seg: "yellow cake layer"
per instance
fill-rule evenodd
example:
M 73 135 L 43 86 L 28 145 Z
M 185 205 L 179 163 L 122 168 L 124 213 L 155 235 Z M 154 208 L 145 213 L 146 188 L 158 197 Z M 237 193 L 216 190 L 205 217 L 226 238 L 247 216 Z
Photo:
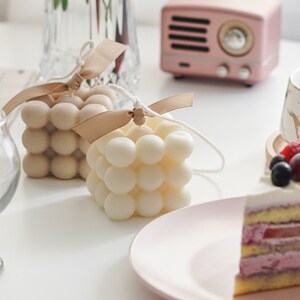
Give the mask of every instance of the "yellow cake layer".
M 282 223 L 287 223 L 291 221 L 291 220 L 296 221 L 300 221 L 300 208 L 298 205 L 297 207 L 293 206 L 295 207 L 279 208 L 274 208 L 266 210 L 263 210 L 251 213 L 252 214 L 245 215 L 244 222 L 245 225 L 249 225 L 263 222 Z
M 300 241 L 296 241 L 298 242 L 293 242 L 285 244 L 279 245 L 242 245 L 241 250 L 241 257 L 243 258 L 253 256 L 275 252 L 278 252 L 282 253 L 294 250 L 299 252 L 300 248 Z
M 300 272 L 287 271 L 289 272 L 284 272 L 272 275 L 257 275 L 246 278 L 242 278 L 237 276 L 235 280 L 235 287 L 234 296 L 251 293 L 277 289 L 298 286 L 300 286 Z
M 259 245 L 242 245 L 241 250 L 241 256 L 242 258 L 259 255 L 262 254 L 266 254 L 272 252 L 270 248 L 271 247 Z

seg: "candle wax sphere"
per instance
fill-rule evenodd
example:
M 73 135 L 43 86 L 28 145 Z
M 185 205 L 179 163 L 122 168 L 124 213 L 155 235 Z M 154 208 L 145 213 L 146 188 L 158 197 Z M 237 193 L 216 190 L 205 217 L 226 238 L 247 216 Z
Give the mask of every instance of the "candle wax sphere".
M 82 99 L 79 96 L 75 95 L 71 96 L 67 95 L 62 95 L 64 96 L 60 96 L 57 101 L 59 103 L 70 103 L 74 105 L 78 108 L 81 109 L 83 107 L 84 103 Z
M 192 168 L 190 164 L 186 161 L 185 161 L 181 163 L 175 163 L 169 166 L 169 167 L 166 172 L 166 182 L 170 185 L 174 187 L 181 187 L 188 183 L 191 180 L 192 176 Z
M 133 170 L 136 170 L 140 168 L 142 164 L 137 158 L 130 166 Z
M 64 131 L 58 130 L 52 134 L 51 139 L 51 146 L 53 150 L 62 155 L 67 155 L 73 153 L 78 147 L 78 137 L 75 132 L 71 131 L 72 130 Z
M 52 148 L 48 148 L 45 152 L 45 154 L 48 158 L 50 160 L 54 158 L 57 154 Z
M 122 167 L 126 167 L 133 163 L 135 159 L 136 155 L 136 150 L 135 143 L 129 139 L 125 137 L 117 137 L 108 141 L 105 147 L 105 155 L 109 163 L 110 163 L 114 166 L 122 168 Z
M 94 95 L 98 94 L 107 96 L 109 98 L 113 101 L 115 100 L 116 96 L 115 92 L 107 86 L 101 85 L 96 85 L 90 89 L 86 95 L 86 99 L 91 96 Z
M 43 128 L 50 134 L 51 134 L 57 130 L 55 126 L 51 123 L 49 123 Z
M 158 163 L 165 169 L 170 168 L 168 167 L 174 164 L 174 160 L 172 160 L 169 156 L 165 155 L 161 161 Z
M 94 171 L 90 171 L 86 179 L 86 185 L 88 190 L 91 194 L 91 195 L 95 197 L 95 191 L 97 186 L 101 181 L 97 175 Z
M 41 101 L 30 101 L 26 103 L 25 104 L 21 112 L 21 115 L 22 119 L 27 126 L 31 128 L 41 128 L 45 126 L 46 126 L 49 121 L 50 108 L 47 104 Z
M 58 155 L 52 159 L 50 169 L 51 169 L 51 173 L 56 177 L 60 179 L 70 179 L 76 176 L 78 169 L 78 164 L 76 159 L 71 155 L 66 155 L 62 156 Z
M 176 131 L 171 133 L 166 137 L 165 142 L 165 147 L 166 155 L 170 157 L 172 159 L 177 161 L 181 161 L 184 160 L 190 156 L 193 150 L 194 146 L 194 141 L 191 135 L 188 133 L 184 131 Z
M 78 149 L 77 149 L 71 154 L 76 158 L 74 159 L 79 160 L 83 157 L 85 157 L 83 153 Z
M 105 173 L 107 170 L 111 165 L 103 155 L 101 155 L 97 158 L 94 169 L 99 178 L 102 178 L 100 179 L 104 180 Z
M 171 190 L 164 194 L 165 202 L 165 207 L 167 211 L 172 211 L 189 205 L 191 201 L 191 195 L 190 191 L 186 188 L 181 188 L 183 189 L 175 190 Z
M 107 111 L 107 110 L 103 105 L 99 104 L 89 104 L 84 107 L 83 107 L 79 113 L 79 120 L 80 122 L 90 117 L 103 112 Z
M 122 130 L 118 129 L 117 129 L 105 135 L 94 142 L 94 143 L 99 151 L 102 153 L 105 153 L 105 147 L 108 141 L 112 139 L 112 138 L 121 137 L 125 137 L 125 135 Z
M 133 121 L 134 120 L 130 120 L 129 122 L 119 129 L 121 129 L 124 133 L 128 133 L 126 132 L 131 128 L 136 126 Z
M 84 179 L 86 179 L 91 169 L 88 165 L 86 159 L 86 157 L 82 157 L 79 162 L 79 172 L 80 176 Z
M 110 190 L 108 190 L 104 182 L 102 181 L 100 181 L 97 185 L 95 191 L 95 199 L 98 204 L 100 207 L 104 207 L 104 202 L 106 198 L 110 193 Z
M 34 154 L 38 154 L 43 152 L 46 151 L 50 144 L 50 138 L 48 134 L 45 130 L 41 129 L 35 129 L 27 128 L 23 133 L 22 137 L 22 141 L 25 148 L 30 152 Z
M 169 121 L 163 121 L 155 130 L 155 134 L 164 139 L 168 136 L 167 135 L 174 131 L 184 130 L 183 129 L 180 125 L 179 125 Z
M 153 134 L 153 130 L 150 127 L 146 126 L 134 126 L 128 130 L 126 134 L 128 138 L 135 142 L 141 137 L 145 135 L 148 135 Z
M 107 110 L 112 110 L 113 108 L 112 102 L 110 98 L 105 95 L 92 95 L 85 101 L 85 105 L 88 105 L 93 103 L 96 104 L 100 104 L 104 106 Z
M 110 190 L 114 193 L 119 194 L 124 194 L 129 192 L 135 187 L 136 181 L 136 176 L 134 171 L 130 168 L 117 168 L 113 166 L 112 166 L 107 169 L 107 170 L 104 177 L 105 183 L 109 190 Z
M 87 140 L 81 137 L 79 139 L 79 148 L 82 153 L 86 154 L 90 146 L 90 145 Z
M 89 89 L 82 86 L 77 90 L 75 91 L 75 95 L 85 100 L 89 91 Z
M 159 188 L 163 183 L 165 178 L 164 177 L 164 173 L 162 168 L 158 165 L 145 165 L 141 167 L 140 167 L 138 171 L 138 176 L 137 180 L 138 182 L 138 186 L 142 189 L 146 191 L 152 191 Z
M 145 135 L 138 139 L 136 143 L 137 152 L 137 156 L 140 161 L 146 164 L 154 164 L 160 161 L 164 155 L 164 144 L 163 140 L 159 137 L 154 135 Z
M 141 191 L 141 190 L 137 184 L 130 192 L 131 195 L 135 198 Z
M 146 120 L 145 125 L 149 127 L 154 130 L 165 120 L 160 119 L 162 118 L 156 117 L 146 117 Z
M 96 162 L 98 158 L 101 154 L 96 147 L 95 144 L 91 144 L 86 154 L 86 157 L 88 165 L 93 169 L 95 169 Z
M 78 122 L 79 118 L 79 111 L 77 107 L 73 104 L 69 103 L 58 103 L 51 109 L 50 118 L 51 121 L 54 126 L 59 129 L 64 130 L 68 130 L 70 129 Z
M 30 177 L 35 178 L 39 178 L 47 176 L 50 170 L 50 164 L 48 159 L 45 155 L 41 154 L 33 154 L 27 153 L 24 158 L 23 161 L 23 168 L 25 173 Z
M 169 190 L 174 189 L 174 188 L 169 185 L 165 182 L 159 187 L 158 191 L 162 193 L 163 194 L 169 191 Z
M 129 218 L 134 214 L 135 208 L 135 201 L 133 197 L 129 194 L 117 195 L 119 194 L 110 193 L 106 198 L 104 204 L 104 208 L 107 215 L 111 218 L 115 220 L 125 220 Z
M 154 192 L 142 192 L 138 195 L 137 200 L 137 211 L 139 215 L 146 217 L 152 217 L 158 214 L 159 214 L 162 209 L 163 205 L 163 199 L 161 194 L 157 191 L 152 191 Z

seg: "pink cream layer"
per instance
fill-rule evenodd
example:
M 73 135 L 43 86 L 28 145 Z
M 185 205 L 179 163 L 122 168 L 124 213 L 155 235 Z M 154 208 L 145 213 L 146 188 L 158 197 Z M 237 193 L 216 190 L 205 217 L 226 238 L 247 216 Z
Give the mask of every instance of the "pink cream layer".
M 275 224 L 259 223 L 261 224 L 250 225 L 246 225 L 243 229 L 242 240 L 242 244 L 246 245 L 254 243 L 257 244 L 264 243 L 275 244 L 283 242 L 286 242 L 290 240 L 294 241 L 296 240 L 300 240 L 300 227 L 299 223 L 279 224 L 273 225 Z
M 240 265 L 240 274 L 243 276 L 250 276 L 255 274 L 268 273 L 276 272 L 277 273 L 289 269 L 295 269 L 300 268 L 300 252 L 294 251 L 283 253 L 270 254 L 253 257 L 245 258 L 241 260 Z

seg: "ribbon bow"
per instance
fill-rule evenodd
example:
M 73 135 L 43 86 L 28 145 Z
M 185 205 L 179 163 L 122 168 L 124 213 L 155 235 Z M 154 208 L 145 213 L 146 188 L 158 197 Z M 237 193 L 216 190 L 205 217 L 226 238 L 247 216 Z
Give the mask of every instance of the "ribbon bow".
M 132 112 L 132 117 L 135 124 L 139 126 L 143 125 L 145 122 L 145 115 L 146 115 L 144 110 L 141 108 L 134 108 Z
M 76 72 L 70 80 L 66 83 L 58 82 L 53 82 L 35 86 L 24 90 L 12 98 L 3 108 L 3 110 L 7 115 L 19 105 L 27 101 L 35 99 L 44 99 L 49 101 L 48 95 L 56 93 L 62 93 L 71 90 L 78 90 L 82 82 L 82 81 L 91 79 L 96 77 L 100 74 L 115 60 L 126 50 L 126 46 L 122 44 L 105 39 L 85 57 L 84 63 L 80 63 L 78 68 L 77 65 L 74 71 Z M 86 47 L 85 43 L 84 47 Z
M 84 138 L 90 143 L 91 143 L 108 133 L 114 130 L 122 127 L 132 120 L 134 121 L 136 125 L 143 125 L 145 121 L 145 116 L 156 117 L 181 125 L 199 138 L 201 138 L 214 149 L 221 159 L 221 165 L 214 169 L 201 169 L 193 168 L 194 174 L 211 173 L 216 173 L 220 171 L 224 168 L 225 160 L 223 155 L 214 143 L 211 141 L 196 129 L 189 125 L 181 121 L 164 116 L 161 114 L 177 109 L 192 106 L 194 95 L 193 93 L 187 93 L 175 96 L 169 97 L 154 103 L 149 106 L 144 105 L 139 98 L 132 95 L 126 90 L 119 86 L 110 83 L 109 87 L 126 95 L 133 104 L 134 108 L 131 110 L 107 111 L 93 116 L 79 123 L 72 128 L 75 132 Z
M 153 117 L 171 111 L 175 109 L 192 106 L 194 96 L 193 92 L 170 97 L 169 97 L 154 103 L 148 107 L 142 104 L 138 98 L 134 96 L 134 108 L 130 110 L 107 111 L 93 116 L 79 123 L 73 127 L 74 131 L 91 143 L 110 132 L 114 130 L 122 127 L 132 120 L 133 120 L 136 125 L 143 125 L 145 122 L 145 116 Z M 124 91 L 122 88 L 110 84 L 116 89 Z

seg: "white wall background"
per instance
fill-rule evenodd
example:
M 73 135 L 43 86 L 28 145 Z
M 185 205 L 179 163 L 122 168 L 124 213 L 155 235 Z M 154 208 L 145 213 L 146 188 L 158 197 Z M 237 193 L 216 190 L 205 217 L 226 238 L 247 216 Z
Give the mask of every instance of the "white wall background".
M 14 22 L 38 22 L 42 23 L 44 3 L 42 0 L 0 0 L 0 20 L 8 20 Z M 299 0 L 282 0 L 282 36 L 285 38 L 300 40 L 300 4 Z M 153 24 L 158 25 L 160 22 L 160 16 L 161 8 L 168 0 L 135 0 L 135 10 L 137 22 L 145 24 Z M 261 0 L 266 1 L 268 0 Z

